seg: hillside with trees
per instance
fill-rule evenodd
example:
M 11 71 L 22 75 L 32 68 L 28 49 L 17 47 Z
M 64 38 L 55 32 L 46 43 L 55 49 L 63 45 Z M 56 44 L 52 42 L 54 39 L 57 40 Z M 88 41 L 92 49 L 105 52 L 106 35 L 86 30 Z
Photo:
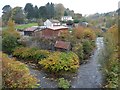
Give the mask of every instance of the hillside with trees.
M 93 26 L 97 27 L 98 28 L 102 28 L 102 27 L 107 29 L 110 28 L 110 27 L 118 22 L 118 18 L 117 20 L 118 16 L 117 18 L 118 14 L 117 10 L 115 11 L 114 11 L 106 13 L 100 13 L 102 14 L 98 13 L 91 15 L 87 16 L 86 20 Z
M 120 51 L 119 33 L 120 23 L 120 9 L 113 11 L 105 13 L 96 13 L 92 15 L 87 16 L 83 16 L 79 13 L 75 13 L 74 10 L 71 10 L 60 3 L 56 4 L 49 2 L 43 6 L 38 6 L 31 3 L 27 3 L 24 7 L 17 6 L 12 8 L 10 5 L 6 5 L 2 8 L 3 12 L 2 18 L 0 18 L 0 26 L 3 27 L 0 31 L 0 38 L 1 42 L 0 53 L 0 80 L 2 84 L 0 86 L 3 90 L 10 88 L 15 89 L 20 88 L 25 89 L 32 88 L 32 89 L 36 88 L 45 89 L 54 88 L 64 90 L 75 88 L 103 88 L 107 89 L 114 88 L 119 89 L 120 86 L 119 81 L 119 75 L 120 71 L 119 69 L 120 55 L 119 57 Z M 72 19 L 66 20 L 61 20 L 61 16 L 72 16 Z M 52 21 L 58 22 L 53 25 Z M 44 27 L 43 24 L 44 20 L 45 22 Z
M 3 10 L 2 14 L 3 12 L 2 18 L 3 22 L 3 26 L 7 25 L 7 21 L 11 18 L 15 21 L 16 24 L 21 24 L 33 22 L 37 22 L 41 20 L 52 19 L 50 18 L 61 20 L 61 17 L 64 16 L 71 16 L 75 19 L 80 20 L 80 19 L 82 16 L 82 14 L 76 13 L 73 12 L 75 11 L 68 9 L 70 8 L 65 8 L 63 4 L 59 3 L 58 4 L 50 3 L 48 2 L 46 5 L 42 6 L 38 7 L 40 6 L 35 5 L 35 7 L 32 3 L 28 3 L 24 6 L 26 7 L 20 7 L 18 6 L 13 8 L 9 5 L 5 5 L 2 9 Z

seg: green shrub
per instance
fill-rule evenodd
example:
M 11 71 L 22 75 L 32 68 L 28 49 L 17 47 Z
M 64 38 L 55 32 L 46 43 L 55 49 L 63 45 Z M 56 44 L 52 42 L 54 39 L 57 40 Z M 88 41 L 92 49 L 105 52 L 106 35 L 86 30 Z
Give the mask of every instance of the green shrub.
M 93 32 L 95 31 L 90 28 L 85 28 L 83 34 L 83 38 L 86 39 L 95 40 L 96 36 L 95 32 Z
M 104 66 L 103 71 L 104 71 L 106 76 L 105 79 L 106 82 L 104 83 L 106 84 L 105 87 L 108 88 L 118 88 L 119 86 L 119 72 L 120 74 L 119 65 L 119 60 L 118 56 L 119 58 L 118 54 L 120 53 L 119 49 L 118 38 L 119 33 L 118 35 L 118 27 L 117 25 L 113 25 L 105 34 L 104 38 L 105 44 L 105 57 L 108 57 L 103 59 L 104 61 L 103 68 Z
M 2 36 L 5 37 L 9 35 L 12 36 L 16 37 L 18 40 L 20 38 L 20 34 L 15 30 L 15 24 L 13 20 L 11 19 L 9 19 L 7 27 L 7 29 L 2 32 Z
M 85 56 L 83 57 L 86 58 L 91 54 L 91 52 L 93 49 L 92 41 L 91 41 L 87 39 L 86 38 L 83 42 L 83 52 Z
M 75 18 L 74 23 L 79 23 L 81 21 L 77 19 L 76 20 Z
M 11 35 L 8 35 L 2 38 L 2 50 L 7 53 L 9 54 L 12 53 L 15 47 L 19 46 L 19 44 L 16 37 Z
M 19 45 L 18 41 L 16 41 L 20 38 L 20 34 L 15 30 L 14 26 L 15 24 L 13 20 L 12 22 L 11 18 L 8 22 L 8 27 L 6 31 L 5 29 L 2 33 L 2 45 L 3 51 L 9 54 L 13 52 L 13 49 Z
M 72 50 L 72 51 L 78 55 L 78 56 L 81 64 L 83 61 L 84 55 L 83 51 L 83 47 L 82 44 L 78 44 L 74 46 Z
M 48 54 L 49 56 L 50 52 L 46 50 L 37 50 L 37 48 L 31 48 L 23 47 L 19 47 L 15 49 L 13 53 L 13 57 L 14 56 L 18 58 L 26 60 L 32 60 L 37 62 L 42 59 L 48 57 Z
M 95 33 L 97 37 L 103 37 L 103 33 L 102 30 L 97 30 L 99 29 L 95 30 Z
M 20 62 L 15 60 L 16 59 L 8 58 L 9 57 L 5 54 L 2 54 L 2 76 L 3 88 L 34 88 L 38 86 L 37 82 L 39 81 L 34 77 L 31 75 L 30 76 L 30 72 L 27 66 L 24 64 Z
M 59 72 L 64 71 L 62 72 L 67 71 L 74 71 L 78 69 L 79 67 L 79 61 L 78 57 L 75 53 L 71 52 L 66 53 L 64 52 L 54 52 L 47 57 L 49 58 L 46 58 L 40 61 L 39 64 L 43 66 L 43 68 L 49 71 L 54 72 Z
M 59 78 L 58 83 L 58 87 L 62 89 L 66 89 L 70 88 L 70 83 L 66 80 L 63 78 Z
M 108 66 L 105 66 L 106 82 L 107 80 L 106 85 L 105 87 L 108 88 L 117 88 L 119 83 L 118 84 L 119 80 L 118 82 L 119 78 L 119 72 L 120 74 L 119 68 L 119 64 L 117 56 L 117 53 L 113 53 L 115 54 L 112 54 L 111 58 L 108 59 L 109 63 L 108 61 L 106 65 Z

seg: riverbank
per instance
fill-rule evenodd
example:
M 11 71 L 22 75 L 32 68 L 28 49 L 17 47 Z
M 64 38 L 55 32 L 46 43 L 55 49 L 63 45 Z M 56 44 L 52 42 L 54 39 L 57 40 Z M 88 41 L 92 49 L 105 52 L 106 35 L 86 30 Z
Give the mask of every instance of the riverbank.
M 94 52 L 92 56 L 90 58 L 86 64 L 82 64 L 78 70 L 77 73 L 69 75 L 66 78 L 70 83 L 73 89 L 74 88 L 100 88 L 102 85 L 102 72 L 100 70 L 100 66 L 101 66 L 99 62 L 98 55 L 99 57 L 99 53 L 101 53 L 101 50 L 104 46 L 103 41 L 103 37 L 98 37 L 96 40 L 96 44 L 97 48 Z M 33 65 L 29 64 L 28 65 L 28 66 L 30 70 L 31 74 L 35 75 L 40 81 L 41 88 L 57 88 L 57 80 L 53 77 L 55 76 L 51 77 L 47 75 L 49 74 L 47 74 L 42 70 L 35 69 Z

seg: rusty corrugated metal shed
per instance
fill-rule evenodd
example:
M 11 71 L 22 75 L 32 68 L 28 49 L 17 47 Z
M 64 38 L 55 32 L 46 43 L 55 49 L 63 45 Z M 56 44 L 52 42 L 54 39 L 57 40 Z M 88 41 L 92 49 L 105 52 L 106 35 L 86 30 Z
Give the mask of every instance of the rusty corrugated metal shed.
M 70 42 L 58 41 L 56 41 L 55 46 L 56 48 L 67 49 L 67 51 L 70 47 Z

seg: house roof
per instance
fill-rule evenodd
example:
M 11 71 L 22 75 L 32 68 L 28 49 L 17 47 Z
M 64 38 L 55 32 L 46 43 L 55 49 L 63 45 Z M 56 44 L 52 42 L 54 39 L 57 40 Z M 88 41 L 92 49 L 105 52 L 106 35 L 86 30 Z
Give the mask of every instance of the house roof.
M 34 31 L 39 27 L 33 26 L 35 27 L 30 27 L 24 30 L 27 31 Z
M 69 49 L 70 45 L 70 42 L 58 41 L 56 41 L 55 46 L 57 48 L 65 49 Z
M 57 20 L 51 19 L 50 21 L 53 23 L 61 23 Z
M 48 29 L 56 30 L 63 29 L 68 29 L 68 27 L 62 26 L 55 26 L 51 27 L 48 27 Z

